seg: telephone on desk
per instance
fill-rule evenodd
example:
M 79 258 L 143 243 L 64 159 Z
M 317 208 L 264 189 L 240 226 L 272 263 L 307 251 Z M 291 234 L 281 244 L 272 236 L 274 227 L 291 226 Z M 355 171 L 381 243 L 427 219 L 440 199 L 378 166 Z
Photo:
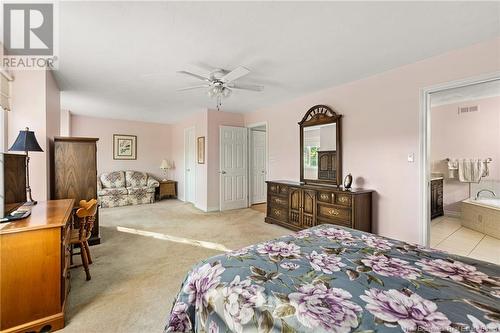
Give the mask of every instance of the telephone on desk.
M 3 218 L 0 219 L 0 223 L 10 222 L 13 221 L 23 219 L 31 215 L 31 211 L 32 205 L 28 204 L 24 204 Z

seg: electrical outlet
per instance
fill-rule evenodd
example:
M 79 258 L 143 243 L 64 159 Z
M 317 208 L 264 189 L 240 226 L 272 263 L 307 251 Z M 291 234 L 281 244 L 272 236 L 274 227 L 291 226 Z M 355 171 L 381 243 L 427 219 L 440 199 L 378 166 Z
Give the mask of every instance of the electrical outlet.
M 410 163 L 413 163 L 415 158 L 414 157 L 414 153 L 409 153 L 407 157 L 407 161 Z

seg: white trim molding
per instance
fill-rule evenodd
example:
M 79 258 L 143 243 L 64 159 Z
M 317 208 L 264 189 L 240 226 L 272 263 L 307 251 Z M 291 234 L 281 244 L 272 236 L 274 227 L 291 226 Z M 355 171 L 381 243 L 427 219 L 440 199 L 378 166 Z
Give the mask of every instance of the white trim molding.
M 419 240 L 421 245 L 429 246 L 430 240 L 430 177 L 431 173 L 430 166 L 430 146 L 431 142 L 430 119 L 430 104 L 431 94 L 434 93 L 466 86 L 490 82 L 491 81 L 500 80 L 500 71 L 492 73 L 465 79 L 453 81 L 424 88 L 420 90 L 420 102 L 419 141 L 420 145 L 419 184 L 419 215 L 420 229 Z

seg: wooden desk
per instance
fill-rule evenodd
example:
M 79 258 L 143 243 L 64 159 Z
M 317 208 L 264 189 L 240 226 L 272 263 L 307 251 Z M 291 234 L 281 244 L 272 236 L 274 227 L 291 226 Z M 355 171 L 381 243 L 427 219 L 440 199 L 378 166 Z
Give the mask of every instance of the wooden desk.
M 31 216 L 25 219 L 7 223 L 0 223 L 0 333 L 34 331 L 38 332 L 43 328 L 48 328 L 52 331 L 64 328 L 64 317 L 65 305 L 69 289 L 69 248 L 68 244 L 72 209 L 74 204 L 73 199 L 40 202 L 32 208 Z

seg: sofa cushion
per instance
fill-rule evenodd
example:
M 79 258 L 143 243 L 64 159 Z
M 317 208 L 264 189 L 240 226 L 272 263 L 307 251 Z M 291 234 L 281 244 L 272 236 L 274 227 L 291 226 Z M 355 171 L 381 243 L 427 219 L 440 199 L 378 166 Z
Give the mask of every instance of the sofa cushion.
M 153 193 L 155 192 L 155 188 L 153 187 L 129 187 L 127 188 L 129 196 L 130 195 L 134 195 L 146 193 Z
M 126 182 L 126 186 L 127 188 L 132 187 L 143 187 L 147 186 L 148 178 L 148 177 L 147 173 L 134 171 L 126 171 L 125 174 Z
M 104 173 L 99 177 L 103 186 L 103 188 L 121 188 L 125 187 L 125 175 L 123 171 L 114 171 L 116 172 Z
M 98 191 L 98 195 L 101 196 L 114 195 L 112 196 L 123 195 L 127 195 L 128 193 L 128 192 L 127 188 L 121 187 L 117 188 L 104 188 Z

